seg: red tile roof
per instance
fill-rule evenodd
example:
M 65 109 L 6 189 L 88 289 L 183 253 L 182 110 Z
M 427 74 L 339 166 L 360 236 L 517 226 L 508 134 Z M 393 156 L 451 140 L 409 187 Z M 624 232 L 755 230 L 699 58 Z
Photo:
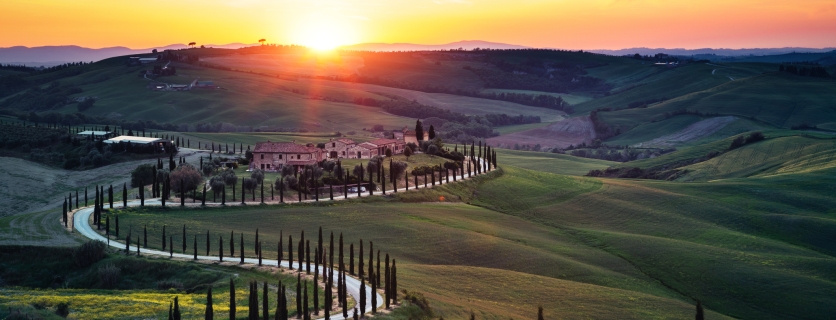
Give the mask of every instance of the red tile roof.
M 257 142 L 253 152 L 256 153 L 315 153 L 319 149 L 305 146 L 290 142 Z
M 335 140 L 341 142 L 345 144 L 355 144 L 357 143 L 353 140 L 345 138 L 342 138 Z
M 397 144 L 401 142 L 400 140 L 390 139 L 378 139 L 370 141 L 368 143 L 373 145 L 380 146 L 391 144 Z
M 365 142 L 358 145 L 356 146 L 371 150 L 375 150 L 379 147 L 376 145 L 372 144 L 368 142 Z

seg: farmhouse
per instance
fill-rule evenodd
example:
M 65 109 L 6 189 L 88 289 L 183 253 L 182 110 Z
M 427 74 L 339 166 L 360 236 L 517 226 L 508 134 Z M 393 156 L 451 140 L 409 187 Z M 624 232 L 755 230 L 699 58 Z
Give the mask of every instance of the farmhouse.
M 269 141 L 257 143 L 253 151 L 253 161 L 250 168 L 258 168 L 267 171 L 277 171 L 284 167 L 289 165 L 298 170 L 307 165 L 313 165 L 324 159 L 324 152 L 319 148 L 297 144 L 293 142 L 272 142 Z
M 387 139 L 378 139 L 368 142 L 368 143 L 377 147 L 377 154 L 381 155 L 385 155 L 385 151 L 388 149 L 391 149 L 393 154 L 399 154 L 403 153 L 405 147 L 405 143 L 403 140 Z
M 116 135 L 115 134 L 114 132 L 106 131 L 93 131 L 87 130 L 89 131 L 83 131 L 78 133 L 77 135 L 83 138 L 88 139 L 92 138 L 94 140 L 102 140 L 110 138 Z
M 155 146 L 157 151 L 163 151 L 167 148 L 172 146 L 172 141 L 159 138 L 147 137 L 127 136 L 124 135 L 105 140 L 104 143 L 108 144 L 129 143 L 135 145 Z
M 377 146 L 369 143 L 365 142 L 360 144 L 353 146 L 347 149 L 347 158 L 352 159 L 368 159 L 375 156 L 381 154 L 377 151 L 379 150 Z
M 331 138 L 325 145 L 324 151 L 325 150 L 329 158 L 348 158 L 348 149 L 355 146 L 356 142 L 350 139 L 345 138 L 335 139 Z

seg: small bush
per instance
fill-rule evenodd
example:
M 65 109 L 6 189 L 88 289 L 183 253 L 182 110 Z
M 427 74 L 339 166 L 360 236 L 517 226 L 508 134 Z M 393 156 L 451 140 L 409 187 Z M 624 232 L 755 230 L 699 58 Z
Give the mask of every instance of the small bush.
M 745 143 L 748 144 L 753 143 L 764 140 L 765 138 L 765 136 L 760 132 L 753 132 L 746 138 Z
M 83 244 L 77 248 L 73 252 L 73 258 L 77 266 L 82 267 L 86 267 L 91 265 L 101 260 L 104 256 L 104 253 L 106 246 L 104 242 L 92 240 Z
M 98 273 L 100 283 L 102 287 L 107 289 L 111 289 L 115 288 L 119 280 L 120 274 L 120 269 L 112 264 L 108 264 L 99 268 Z
M 66 318 L 69 314 L 69 305 L 64 302 L 60 302 L 62 303 L 58 303 L 56 307 L 55 314 L 64 318 Z
M 175 289 L 179 291 L 184 289 L 184 286 L 182 282 L 174 280 L 164 280 L 163 281 L 159 281 L 156 285 L 158 290 L 164 290 Z

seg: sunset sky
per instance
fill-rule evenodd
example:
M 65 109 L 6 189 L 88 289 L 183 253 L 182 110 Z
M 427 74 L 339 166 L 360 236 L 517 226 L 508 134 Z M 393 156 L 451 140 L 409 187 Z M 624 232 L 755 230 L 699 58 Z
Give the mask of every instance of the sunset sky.
M 700 48 L 738 48 L 798 46 L 809 47 L 836 47 L 836 1 L 828 0 L 469 0 L 102 0 L 1 0 L 0 47 L 16 46 L 77 45 L 96 48 L 114 46 L 145 48 L 194 41 L 199 44 L 254 43 L 262 37 L 270 43 L 314 45 L 339 45 L 372 42 L 438 44 L 462 40 L 482 40 L 541 47 L 572 49 L 615 49 L 633 47 Z

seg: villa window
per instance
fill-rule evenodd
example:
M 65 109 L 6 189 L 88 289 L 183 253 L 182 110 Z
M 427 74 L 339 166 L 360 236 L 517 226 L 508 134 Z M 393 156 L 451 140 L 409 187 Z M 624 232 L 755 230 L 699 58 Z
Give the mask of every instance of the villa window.
M 264 154 L 261 154 L 260 157 L 260 159 L 264 159 Z

